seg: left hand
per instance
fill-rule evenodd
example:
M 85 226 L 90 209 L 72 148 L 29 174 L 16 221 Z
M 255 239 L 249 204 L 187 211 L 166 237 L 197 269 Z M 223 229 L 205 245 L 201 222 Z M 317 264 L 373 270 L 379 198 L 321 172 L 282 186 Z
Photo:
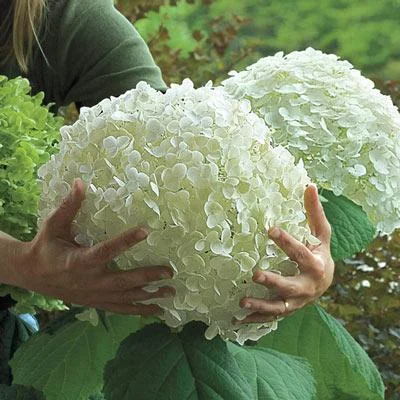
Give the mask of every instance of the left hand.
M 243 298 L 240 303 L 241 307 L 249 309 L 254 312 L 242 320 L 233 322 L 242 324 L 249 323 L 259 323 L 272 321 L 278 318 L 284 317 L 312 302 L 323 294 L 332 283 L 334 271 L 334 262 L 331 256 L 330 249 L 331 228 L 318 197 L 318 191 L 315 185 L 311 185 L 306 188 L 304 195 L 304 202 L 309 224 L 312 234 L 322 242 L 318 246 L 312 245 L 306 246 L 281 229 L 275 227 L 270 229 L 268 233 L 270 238 L 288 255 L 290 259 L 298 264 L 300 275 L 294 276 L 282 276 L 276 273 L 263 271 L 256 271 L 253 276 L 254 281 L 276 291 L 277 299 L 269 300 L 253 298 Z

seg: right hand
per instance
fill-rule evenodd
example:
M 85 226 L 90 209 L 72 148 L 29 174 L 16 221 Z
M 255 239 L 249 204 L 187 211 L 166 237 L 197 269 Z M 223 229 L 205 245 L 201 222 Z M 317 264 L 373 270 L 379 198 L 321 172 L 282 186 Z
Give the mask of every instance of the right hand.
M 148 231 L 144 228 L 139 228 L 128 230 L 116 237 L 99 243 L 91 247 L 84 247 L 76 244 L 72 230 L 72 222 L 80 207 L 85 196 L 85 191 L 83 182 L 77 178 L 74 183 L 71 191 L 60 206 L 53 213 L 48 216 L 37 235 L 31 242 L 25 243 L 25 259 L 14 277 L 13 285 L 63 300 L 68 303 L 73 303 L 105 310 L 121 314 L 155 315 L 161 312 L 160 307 L 153 305 L 135 304 L 136 302 L 159 297 L 173 296 L 175 292 L 172 287 L 162 287 L 155 293 L 146 292 L 143 287 L 153 281 L 172 278 L 172 272 L 169 267 L 161 266 L 153 266 L 137 268 L 131 271 L 112 271 L 107 268 L 107 264 L 120 254 L 146 238 Z

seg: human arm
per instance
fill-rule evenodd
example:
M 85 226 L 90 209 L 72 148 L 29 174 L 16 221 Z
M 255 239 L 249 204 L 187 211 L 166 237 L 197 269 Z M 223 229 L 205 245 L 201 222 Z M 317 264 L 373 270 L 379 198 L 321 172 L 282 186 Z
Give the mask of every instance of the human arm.
M 42 51 L 37 47 L 31 64 L 29 73 L 34 92 L 41 90 L 45 92 L 45 102 L 54 102 L 59 105 L 74 101 L 81 105 L 90 106 L 111 95 L 118 95 L 135 86 L 138 81 L 145 80 L 154 87 L 161 90 L 164 86 L 159 68 L 155 64 L 143 40 L 134 29 L 131 23 L 115 10 L 112 0 L 58 0 L 47 2 L 48 9 L 40 41 Z M 28 245 L 3 235 L 0 239 L 4 247 L 9 250 L 8 254 L 16 248 L 26 250 Z M 22 277 L 19 272 L 13 281 L 16 286 L 34 289 L 16 281 Z M 26 260 L 19 257 L 10 270 L 15 271 L 14 266 L 24 265 Z M 10 275 L 0 261 L 0 266 L 6 275 L 2 281 L 8 281 Z M 42 235 L 40 243 L 47 243 L 50 241 Z M 39 284 L 36 290 L 44 294 L 44 289 Z M 11 261 L 8 256 L 7 265 L 10 266 Z M 34 272 L 41 271 L 35 267 Z M 23 255 L 18 249 L 17 254 Z M 31 278 L 27 281 L 31 285 Z
M 270 300 L 250 298 L 243 298 L 240 303 L 241 307 L 250 309 L 253 313 L 239 323 L 262 322 L 272 321 L 277 318 L 286 316 L 319 298 L 328 288 L 332 283 L 334 271 L 334 263 L 330 251 L 331 228 L 325 216 L 323 208 L 318 198 L 318 192 L 315 185 L 311 185 L 304 191 L 304 202 L 311 231 L 320 241 L 320 245 L 305 245 L 298 241 L 283 230 L 278 228 L 271 228 L 268 235 L 293 261 L 297 262 L 300 271 L 299 275 L 291 277 L 282 276 L 272 272 L 257 271 L 253 276 L 254 281 L 276 291 L 277 295 L 276 299 Z
M 161 310 L 155 305 L 132 304 L 133 303 L 155 297 L 162 297 L 174 294 L 174 289 L 167 287 L 160 288 L 157 293 L 149 293 L 141 289 L 151 282 L 172 277 L 171 270 L 163 266 L 140 268 L 130 271 L 118 272 L 107 269 L 107 264 L 119 254 L 133 246 L 145 238 L 148 232 L 143 228 L 129 230 L 116 237 L 89 248 L 80 246 L 73 241 L 72 222 L 84 198 L 84 187 L 82 181 L 76 180 L 70 193 L 59 208 L 48 217 L 32 242 L 22 242 L 2 233 L 0 237 L 0 282 L 30 290 L 46 295 L 62 299 L 67 302 L 104 309 L 118 313 L 148 315 L 157 313 Z

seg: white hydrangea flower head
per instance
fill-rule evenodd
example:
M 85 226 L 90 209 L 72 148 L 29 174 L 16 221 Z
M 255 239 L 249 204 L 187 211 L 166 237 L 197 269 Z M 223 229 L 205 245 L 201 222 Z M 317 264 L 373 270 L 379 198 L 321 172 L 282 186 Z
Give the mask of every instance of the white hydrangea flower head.
M 44 218 L 58 205 L 69 190 L 75 177 L 80 177 L 87 183 L 87 195 L 76 221 L 78 232 L 76 239 L 81 244 L 92 245 L 138 225 L 147 225 L 152 229 L 148 238 L 117 258 L 114 262 L 120 270 L 149 265 L 171 265 L 174 271 L 174 279 L 161 281 L 145 289 L 151 292 L 164 285 L 174 286 L 177 296 L 147 301 L 164 309 L 163 319 L 170 327 L 180 327 L 194 319 L 210 325 L 205 336 L 211 338 L 217 335 L 243 343 L 247 339 L 256 340 L 277 326 L 277 321 L 261 324 L 233 325 L 232 318 L 244 319 L 250 312 L 239 307 L 240 298 L 247 296 L 271 298 L 274 294 L 261 285 L 252 282 L 254 269 L 270 270 L 287 275 L 296 275 L 298 267 L 266 236 L 269 226 L 280 226 L 301 241 L 316 242 L 307 226 L 303 203 L 303 191 L 310 181 L 301 162 L 296 164 L 292 155 L 282 147 L 273 148 L 270 144 L 269 129 L 262 119 L 251 112 L 249 100 L 235 100 L 221 88 L 214 88 L 211 83 L 196 90 L 189 79 L 179 85 L 172 85 L 164 95 L 142 82 L 134 89 L 117 98 L 106 99 L 94 107 L 82 109 L 79 119 L 74 125 L 61 128 L 60 152 L 38 171 L 43 184 L 39 217 Z
M 376 89 L 373 82 L 365 77 L 348 62 L 340 60 L 336 55 L 328 55 L 308 47 L 305 51 L 295 51 L 286 55 L 281 52 L 273 56 L 263 58 L 239 73 L 233 71 L 230 78 L 222 82 L 225 89 L 237 99 L 246 98 L 251 101 L 253 111 L 263 118 L 271 129 L 274 143 L 279 144 L 290 150 L 297 160 L 303 159 L 306 168 L 312 180 L 322 187 L 331 190 L 337 195 L 344 195 L 362 207 L 380 232 L 389 233 L 400 226 L 400 115 L 389 96 L 385 96 Z

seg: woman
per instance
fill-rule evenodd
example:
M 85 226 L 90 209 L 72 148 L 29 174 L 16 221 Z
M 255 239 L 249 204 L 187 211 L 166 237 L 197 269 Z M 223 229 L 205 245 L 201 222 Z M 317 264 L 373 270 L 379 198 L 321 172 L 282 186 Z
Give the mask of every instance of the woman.
M 156 89 L 165 90 L 165 85 L 146 45 L 129 22 L 114 9 L 112 0 L 48 0 L 46 9 L 44 0 L 0 0 L 2 22 L 0 30 L 1 58 L 0 74 L 12 77 L 23 74 L 30 79 L 34 91 L 45 91 L 45 102 L 54 102 L 56 107 L 74 102 L 80 106 L 90 106 L 111 95 L 118 95 L 134 87 L 138 81 L 145 80 Z M 159 312 L 158 307 L 135 304 L 136 301 L 158 296 L 173 295 L 173 288 L 164 288 L 152 295 L 141 288 L 153 280 L 171 277 L 171 269 L 159 266 L 127 272 L 111 272 L 106 269 L 106 264 L 120 253 L 144 239 L 148 232 L 143 228 L 130 230 L 117 237 L 90 248 L 79 247 L 74 241 L 71 232 L 71 224 L 84 198 L 84 186 L 80 180 L 76 180 L 73 188 L 63 205 L 50 216 L 32 242 L 24 243 L 4 234 L 0 235 L 0 282 L 10 284 L 60 298 L 66 301 L 121 313 L 150 314 Z M 330 228 L 319 201 L 316 187 L 312 185 L 305 190 L 305 203 L 311 229 L 322 242 L 319 246 L 307 247 L 278 228 L 270 229 L 269 235 L 299 266 L 301 273 L 298 277 L 284 277 L 272 273 L 257 271 L 253 280 L 276 290 L 280 297 L 274 300 L 243 298 L 240 305 L 254 312 L 239 323 L 267 321 L 286 315 L 318 298 L 329 286 L 332 281 L 334 266 L 329 250 Z

